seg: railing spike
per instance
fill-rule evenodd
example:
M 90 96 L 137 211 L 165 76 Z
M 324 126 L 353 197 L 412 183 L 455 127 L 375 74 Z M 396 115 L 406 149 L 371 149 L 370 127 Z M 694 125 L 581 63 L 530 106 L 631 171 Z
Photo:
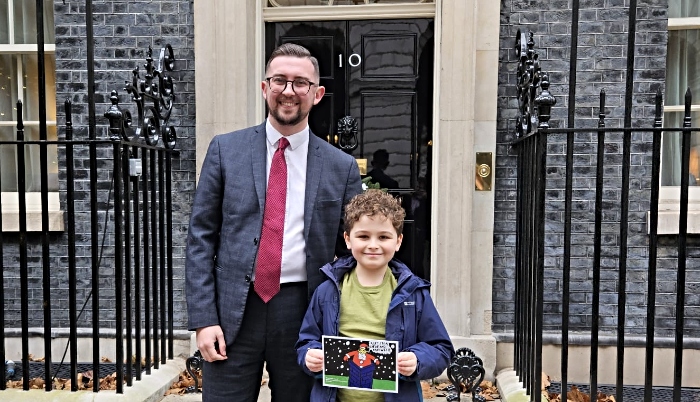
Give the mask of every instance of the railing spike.
M 66 119 L 66 124 L 72 124 L 72 103 L 70 99 L 66 99 L 64 103 L 64 107 Z
M 606 115 L 605 112 L 606 98 L 606 94 L 605 89 L 601 89 L 600 93 L 599 110 L 599 116 L 598 127 L 603 128 L 601 127 L 605 127 L 605 119 Z
M 662 112 L 663 98 L 660 86 L 657 90 L 655 97 L 655 116 L 654 127 L 661 127 L 662 123 Z
M 16 104 L 17 116 L 17 130 L 22 130 L 24 129 L 23 116 L 23 104 L 21 100 L 18 100 Z
M 691 111 L 692 93 L 690 87 L 688 87 L 685 94 L 685 100 L 684 121 L 683 126 L 686 127 L 691 127 Z
M 66 119 L 65 127 L 66 125 L 65 138 L 67 140 L 73 140 L 72 113 L 72 103 L 70 99 L 66 99 L 64 103 L 64 107 Z

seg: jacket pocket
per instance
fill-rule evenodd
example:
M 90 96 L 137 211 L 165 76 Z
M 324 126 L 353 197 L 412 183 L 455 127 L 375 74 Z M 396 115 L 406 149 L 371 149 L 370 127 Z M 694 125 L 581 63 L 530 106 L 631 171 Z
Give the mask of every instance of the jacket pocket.
M 324 209 L 338 207 L 341 205 L 342 199 L 340 198 L 336 198 L 338 199 L 332 199 L 316 200 L 315 207 L 317 209 Z
M 401 307 L 401 320 L 402 318 L 401 326 L 403 343 L 400 347 L 404 349 L 417 343 L 417 324 L 418 326 L 415 301 L 405 301 Z

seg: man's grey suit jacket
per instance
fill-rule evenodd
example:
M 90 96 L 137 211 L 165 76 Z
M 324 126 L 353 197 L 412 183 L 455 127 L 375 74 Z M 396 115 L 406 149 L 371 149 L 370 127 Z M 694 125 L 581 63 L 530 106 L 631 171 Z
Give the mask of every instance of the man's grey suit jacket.
M 205 157 L 193 204 L 187 242 L 186 263 L 186 292 L 188 311 L 188 326 L 190 330 L 213 325 L 221 325 L 227 343 L 233 342 L 240 327 L 253 274 L 262 226 L 267 183 L 266 160 L 267 156 L 265 122 L 261 125 L 214 137 Z M 359 171 L 355 159 L 310 133 L 304 209 L 304 235 L 306 243 L 306 265 L 310 295 L 323 280 L 319 268 L 333 259 L 344 206 L 355 195 L 362 191 Z

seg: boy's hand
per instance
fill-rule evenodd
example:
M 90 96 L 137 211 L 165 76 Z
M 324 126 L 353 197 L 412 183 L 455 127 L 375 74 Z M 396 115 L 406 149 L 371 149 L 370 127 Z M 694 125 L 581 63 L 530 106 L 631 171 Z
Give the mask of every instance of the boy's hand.
M 320 349 L 309 349 L 306 354 L 305 359 L 305 363 L 308 369 L 312 372 L 320 372 L 323 368 L 323 351 Z
M 407 377 L 413 375 L 416 370 L 417 366 L 417 359 L 416 355 L 412 352 L 399 352 L 398 355 L 397 365 L 399 373 L 400 374 Z

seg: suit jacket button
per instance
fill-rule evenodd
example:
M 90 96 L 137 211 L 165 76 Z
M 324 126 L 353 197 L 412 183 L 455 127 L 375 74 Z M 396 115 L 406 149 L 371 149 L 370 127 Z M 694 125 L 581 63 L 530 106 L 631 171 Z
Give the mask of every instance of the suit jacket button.
M 258 240 L 259 242 L 258 238 L 254 238 L 254 245 L 258 245 Z
M 245 277 L 245 281 L 248 283 L 250 283 L 251 279 L 251 276 L 250 275 L 246 275 Z

